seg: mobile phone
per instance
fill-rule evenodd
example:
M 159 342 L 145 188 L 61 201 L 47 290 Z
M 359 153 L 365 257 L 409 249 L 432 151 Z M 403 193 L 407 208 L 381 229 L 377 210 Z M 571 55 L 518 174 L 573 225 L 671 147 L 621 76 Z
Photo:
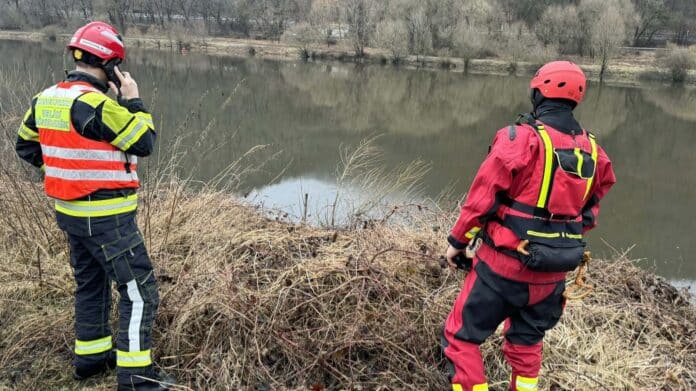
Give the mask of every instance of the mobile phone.
M 120 95 L 120 90 L 121 84 L 119 79 L 115 72 L 115 67 L 120 65 L 121 61 L 116 58 L 110 60 L 104 64 L 104 70 L 106 74 L 107 79 L 115 84 L 119 91 L 115 91 Z

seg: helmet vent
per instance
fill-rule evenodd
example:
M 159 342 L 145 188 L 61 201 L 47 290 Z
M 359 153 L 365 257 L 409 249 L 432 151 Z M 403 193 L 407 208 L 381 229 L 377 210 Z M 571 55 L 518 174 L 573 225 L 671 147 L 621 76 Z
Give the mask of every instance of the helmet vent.
M 583 87 L 581 86 L 579 86 L 579 91 L 582 92 L 583 92 Z
M 550 78 L 549 80 L 545 80 L 544 83 L 545 84 L 549 84 L 551 82 Z
M 566 84 L 566 82 L 562 82 L 558 84 L 558 87 L 561 88 L 565 86 Z

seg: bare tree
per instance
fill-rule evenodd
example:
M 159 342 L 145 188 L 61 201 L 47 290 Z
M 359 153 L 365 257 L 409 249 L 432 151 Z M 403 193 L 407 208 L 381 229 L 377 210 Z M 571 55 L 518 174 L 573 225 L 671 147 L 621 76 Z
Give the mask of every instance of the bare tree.
M 306 59 L 310 57 L 310 46 L 314 44 L 322 39 L 322 33 L 310 24 L 306 22 L 302 22 L 294 25 L 286 30 L 281 38 L 282 41 L 288 42 L 298 46 L 299 54 L 302 59 Z
M 655 34 L 667 21 L 667 9 L 664 0 L 634 0 L 635 7 L 639 17 L 639 21 L 636 26 L 633 33 L 633 45 L 646 44 L 650 44 Z
M 344 0 L 344 11 L 349 29 L 349 33 L 354 49 L 356 56 L 360 58 L 364 57 L 365 53 L 365 48 L 369 45 L 374 27 L 374 23 L 371 6 L 372 0 Z
M 628 32 L 626 28 L 625 17 L 615 4 L 608 1 L 600 12 L 591 32 L 591 42 L 593 49 L 600 61 L 601 66 L 600 71 L 600 82 L 603 81 L 604 77 L 609 61 L 615 54 L 618 48 L 628 37 Z
M 340 6 L 337 0 L 317 0 L 312 3 L 308 18 L 310 24 L 321 33 L 323 39 L 327 45 L 334 43 L 336 38 L 342 38 L 341 17 L 341 13 Z M 337 34 L 334 34 L 334 27 L 338 27 L 336 29 Z
M 536 34 L 544 45 L 552 45 L 556 47 L 561 54 L 572 54 L 579 53 L 581 49 L 579 45 L 583 36 L 582 26 L 577 7 L 573 5 L 567 6 L 551 6 L 544 12 L 538 24 L 536 24 Z
M 432 50 L 433 46 L 431 24 L 425 9 L 424 7 L 417 7 L 407 18 L 407 24 L 410 38 L 409 47 L 412 54 L 421 55 L 428 55 Z
M 385 19 L 377 25 L 375 36 L 375 41 L 378 46 L 390 50 L 392 61 L 395 63 L 399 63 L 408 53 L 408 28 L 403 20 Z

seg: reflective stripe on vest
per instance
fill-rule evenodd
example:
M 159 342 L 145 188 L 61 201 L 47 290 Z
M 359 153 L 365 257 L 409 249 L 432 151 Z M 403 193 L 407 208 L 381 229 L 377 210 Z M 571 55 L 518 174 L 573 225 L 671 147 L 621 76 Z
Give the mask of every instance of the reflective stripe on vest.
M 597 161 L 598 155 L 598 150 L 596 140 L 594 135 L 588 133 L 591 146 L 591 155 L 592 159 L 595 163 L 594 170 L 592 176 L 588 180 L 586 190 L 583 199 L 587 199 L 588 196 L 591 189 L 596 172 Z
M 546 205 L 550 191 L 550 185 L 553 172 L 553 145 L 549 136 L 543 124 L 540 124 L 536 127 L 544 145 L 544 166 L 543 177 L 537 204 L 537 207 L 544 208 Z
M 126 163 L 137 164 L 137 156 L 128 156 L 121 151 L 113 151 L 91 150 L 76 149 L 48 146 L 42 146 L 42 155 L 45 156 L 71 160 L 84 160 L 120 162 Z
M 101 189 L 114 190 L 140 187 L 136 171 L 137 158 L 124 152 L 116 146 L 104 141 L 96 141 L 83 136 L 75 130 L 70 113 L 74 103 L 83 93 L 102 93 L 90 85 L 82 82 L 63 82 L 47 89 L 38 96 L 34 110 L 45 167 L 45 188 L 48 195 L 59 200 L 67 201 L 81 199 Z M 133 131 L 121 136 L 118 145 L 127 149 L 142 131 L 134 124 Z M 141 126 L 146 132 L 148 127 Z M 105 213 L 98 209 L 99 214 Z M 95 99 L 101 99 L 94 94 Z M 63 205 L 63 209 L 70 209 Z M 105 95 L 102 99 L 108 99 Z
M 125 181 L 138 180 L 137 173 L 133 172 L 129 173 L 125 171 L 105 170 L 82 170 L 64 169 L 46 166 L 45 171 L 45 176 L 71 181 Z
M 68 201 L 56 200 L 55 206 L 57 211 L 63 214 L 75 217 L 102 217 L 131 212 L 137 210 L 137 193 L 129 196 L 105 200 L 89 201 Z

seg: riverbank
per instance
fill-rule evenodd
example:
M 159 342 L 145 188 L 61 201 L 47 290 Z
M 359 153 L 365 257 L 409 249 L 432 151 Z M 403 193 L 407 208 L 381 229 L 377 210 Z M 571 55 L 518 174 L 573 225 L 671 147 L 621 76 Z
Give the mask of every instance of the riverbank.
M 270 41 L 243 39 L 186 36 L 178 38 L 159 36 L 130 36 L 125 38 L 127 45 L 146 49 L 173 50 L 186 53 L 197 52 L 218 56 L 247 57 L 252 56 L 276 60 L 298 60 L 300 56 L 300 49 L 287 43 Z M 514 75 L 520 77 L 527 77 L 534 74 L 542 61 L 535 63 L 520 61 L 513 62 L 499 59 L 473 59 L 466 61 L 461 58 L 422 56 L 407 56 L 399 62 L 398 66 L 408 68 L 431 69 L 443 69 L 455 72 L 490 75 Z M 615 85 L 638 85 L 648 82 L 657 82 L 670 83 L 672 76 L 670 70 L 654 66 L 654 53 L 626 53 L 611 62 L 604 76 L 604 83 Z M 357 58 L 350 49 L 337 46 L 312 45 L 308 49 L 309 61 L 330 61 L 355 62 L 386 65 L 391 63 L 388 53 L 383 50 L 367 48 L 365 58 Z M 35 42 L 58 41 L 67 41 L 71 35 L 52 32 L 34 32 L 0 31 L 0 40 L 13 40 Z M 584 58 L 573 59 L 578 62 L 585 72 L 589 80 L 599 81 L 600 65 L 586 62 Z M 696 70 L 688 70 L 683 84 L 696 85 Z
M 439 267 L 445 244 L 440 226 L 449 226 L 452 217 L 418 208 L 402 208 L 394 213 L 408 213 L 410 226 L 376 220 L 362 224 L 360 229 L 321 229 L 282 220 L 226 194 L 212 191 L 193 192 L 177 181 L 162 181 L 155 187 L 147 185 L 141 194 L 140 223 L 158 278 L 162 301 L 156 322 L 154 355 L 158 363 L 192 390 L 219 389 L 321 390 L 326 389 L 446 389 L 445 369 L 438 346 L 441 326 L 460 288 L 463 274 Z M 560 324 L 547 335 L 539 389 L 647 389 L 688 390 L 696 388 L 695 306 L 689 303 L 689 296 L 623 258 L 591 263 L 588 280 L 597 290 L 583 301 L 570 301 Z M 74 286 L 64 237 L 54 225 L 51 208 L 38 185 L 3 176 L 0 186 L 0 206 L 4 210 L 0 227 L 0 385 L 0 389 L 60 389 L 107 390 L 113 388 L 113 375 L 78 384 L 70 378 Z M 482 346 L 492 390 L 506 387 L 509 371 L 501 355 L 502 336 L 499 331 Z

